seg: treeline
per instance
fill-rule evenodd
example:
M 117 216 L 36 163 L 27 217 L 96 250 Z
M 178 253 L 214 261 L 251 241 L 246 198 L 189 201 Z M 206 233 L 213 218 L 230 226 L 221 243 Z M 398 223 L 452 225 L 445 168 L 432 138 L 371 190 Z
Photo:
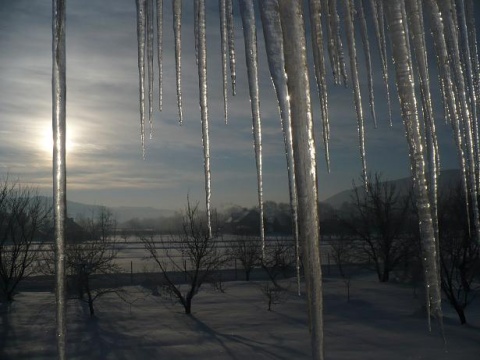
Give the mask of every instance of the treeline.
M 260 232 L 260 217 L 258 207 L 252 207 L 248 208 L 239 206 L 232 206 L 222 211 L 214 211 L 215 222 L 221 231 L 226 234 L 258 236 Z M 183 224 L 183 212 L 177 212 L 173 215 L 147 219 L 134 218 L 119 225 L 120 231 L 124 231 L 133 235 L 139 230 L 151 230 L 158 234 L 164 234 L 181 233 Z M 292 232 L 292 221 L 290 205 L 285 203 L 279 203 L 272 201 L 268 201 L 264 203 L 264 220 L 265 230 L 267 234 L 276 235 L 290 235 Z M 203 212 L 199 209 L 199 213 Z
M 114 261 L 118 250 L 114 245 L 121 238 L 126 241 L 130 236 L 144 244 L 149 257 L 157 261 L 165 279 L 173 269 L 193 278 L 187 294 L 178 292 L 177 285 L 172 279 L 169 288 L 189 312 L 191 300 L 203 281 L 211 281 L 220 266 L 228 259 L 238 259 L 244 268 L 247 280 L 253 268 L 260 267 L 266 271 L 274 287 L 266 289 L 268 294 L 276 294 L 279 287 L 275 279 L 277 274 L 293 267 L 296 257 L 292 242 L 282 242 L 281 237 L 293 233 L 290 205 L 269 201 L 264 204 L 266 234 L 278 240 L 263 253 L 259 239 L 260 222 L 258 209 L 234 206 L 221 212 L 212 212 L 212 235 L 207 230 L 205 213 L 195 204 L 190 204 L 187 197 L 187 208 L 173 216 L 154 219 L 133 219 L 118 226 L 112 211 L 103 207 L 85 218 L 68 219 L 66 232 L 67 240 L 66 258 L 67 270 L 75 297 L 87 302 L 93 315 L 93 303 L 101 294 L 118 291 L 111 288 L 97 290 L 91 286 L 90 279 L 99 274 L 113 274 L 119 271 Z M 323 243 L 330 245 L 332 255 L 342 277 L 350 284 L 352 264 L 373 270 L 381 283 L 394 278 L 400 282 L 421 283 L 423 279 L 422 252 L 416 203 L 412 187 L 399 188 L 394 182 L 385 182 L 379 174 L 375 174 L 359 185 L 354 184 L 349 201 L 336 208 L 323 203 L 319 204 L 320 228 Z M 35 189 L 5 179 L 0 184 L 0 302 L 12 303 L 19 282 L 34 272 L 53 273 L 53 248 L 41 254 L 37 249 L 42 243 L 51 244 L 53 240 L 51 207 L 41 200 Z M 480 281 L 480 244 L 473 215 L 472 203 L 463 190 L 462 183 L 439 188 L 438 211 L 431 214 L 438 225 L 439 248 L 439 265 L 444 296 L 457 312 L 461 323 L 467 322 L 465 310 L 478 293 Z M 159 234 L 176 235 L 181 241 L 181 262 L 177 264 L 176 256 L 165 247 Z M 229 252 L 220 251 L 218 246 L 223 234 L 237 235 Z M 162 267 L 164 257 L 172 261 L 169 267 Z

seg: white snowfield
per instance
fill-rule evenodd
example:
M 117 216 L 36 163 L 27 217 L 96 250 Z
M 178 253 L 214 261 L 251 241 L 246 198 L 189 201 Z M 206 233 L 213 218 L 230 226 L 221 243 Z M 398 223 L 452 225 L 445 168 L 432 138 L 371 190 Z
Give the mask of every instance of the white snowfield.
M 265 297 L 259 289 L 259 282 L 224 282 L 225 293 L 216 292 L 209 284 L 205 285 L 194 299 L 191 316 L 185 315 L 181 306 L 163 297 L 151 295 L 151 291 L 141 286 L 124 287 L 131 306 L 112 294 L 101 298 L 95 303 L 97 318 L 90 319 L 87 308 L 74 299 L 68 303 L 68 359 L 238 359 L 288 359 L 311 359 L 305 296 L 298 297 L 295 293 L 295 279 L 282 280 L 282 284 L 290 289 L 285 299 L 268 311 Z M 480 303 L 478 299 L 467 308 L 467 319 L 470 325 L 461 326 L 454 311 L 444 302 L 446 348 L 434 321 L 432 334 L 428 332 L 426 319 L 421 310 L 422 296 L 415 297 L 411 286 L 392 283 L 380 285 L 372 275 L 358 275 L 351 282 L 351 300 L 347 302 L 345 287 L 341 279 L 325 274 L 324 284 L 325 314 L 325 343 L 326 359 L 347 360 L 400 360 L 411 359 L 434 360 L 478 360 L 480 356 Z M 54 294 L 49 292 L 24 291 L 17 296 L 9 315 L 3 312 L 1 318 L 0 359 L 56 359 Z

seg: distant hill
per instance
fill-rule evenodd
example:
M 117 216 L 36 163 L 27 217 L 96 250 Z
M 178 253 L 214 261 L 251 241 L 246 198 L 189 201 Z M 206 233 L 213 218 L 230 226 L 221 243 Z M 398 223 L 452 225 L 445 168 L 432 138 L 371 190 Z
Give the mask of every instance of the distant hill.
M 461 171 L 457 169 L 452 170 L 447 170 L 441 171 L 439 179 L 438 184 L 439 190 L 456 184 L 461 180 Z M 322 201 L 322 202 L 330 205 L 335 208 L 340 208 L 344 202 L 349 202 L 354 194 L 354 189 L 349 189 L 340 192 Z M 406 177 L 400 179 L 392 180 L 384 179 L 388 183 L 393 183 L 397 189 L 407 192 L 409 188 L 411 183 L 411 177 Z
M 155 219 L 161 217 L 168 217 L 173 215 L 177 212 L 173 211 L 175 210 L 159 209 L 151 207 L 138 207 L 123 206 L 119 207 L 110 207 L 110 208 L 116 216 L 119 223 L 129 220 L 133 218 L 146 219 Z

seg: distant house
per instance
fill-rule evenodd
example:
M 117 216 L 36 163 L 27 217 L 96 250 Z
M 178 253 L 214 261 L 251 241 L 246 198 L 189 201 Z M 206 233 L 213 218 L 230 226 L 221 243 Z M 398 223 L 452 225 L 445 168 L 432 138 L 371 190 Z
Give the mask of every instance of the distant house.
M 258 209 L 245 209 L 245 208 L 232 214 L 225 222 L 225 229 L 227 233 L 239 235 L 252 235 L 259 236 L 260 232 L 260 217 Z M 264 220 L 265 234 L 278 234 L 282 235 L 291 234 L 292 229 L 291 218 L 290 214 L 288 214 L 277 212 L 278 213 L 265 215 Z
M 247 209 L 245 208 L 240 211 L 231 214 L 231 215 L 225 222 L 225 231 L 232 234 L 239 235 L 259 235 L 260 231 L 260 218 L 259 211 L 255 209 Z

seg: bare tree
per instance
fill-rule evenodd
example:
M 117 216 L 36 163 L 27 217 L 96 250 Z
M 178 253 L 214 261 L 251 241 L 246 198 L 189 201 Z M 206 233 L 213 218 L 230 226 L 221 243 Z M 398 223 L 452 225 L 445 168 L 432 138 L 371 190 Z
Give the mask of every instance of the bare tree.
M 284 302 L 286 298 L 288 293 L 286 289 L 280 287 L 274 284 L 270 281 L 267 281 L 260 283 L 259 288 L 265 299 L 267 303 L 267 310 L 272 311 L 273 306 Z
M 353 239 L 350 237 L 341 236 L 332 238 L 328 241 L 331 247 L 331 254 L 336 264 L 339 271 L 341 277 L 346 287 L 347 293 L 347 301 L 351 300 L 350 299 L 350 290 L 352 271 L 351 265 L 355 260 L 355 255 L 356 250 Z
M 385 282 L 389 281 L 391 271 L 397 267 L 406 253 L 412 237 L 405 233 L 405 227 L 411 203 L 410 199 L 412 192 L 399 190 L 394 183 L 383 181 L 380 174 L 375 173 L 374 177 L 368 175 L 367 184 L 360 187 L 355 186 L 349 212 L 342 215 L 342 221 L 355 237 L 361 239 L 363 252 L 367 257 L 368 261 L 373 263 L 380 282 Z
M 38 253 L 38 248 L 47 235 L 50 222 L 51 208 L 43 198 L 39 197 L 37 189 L 22 185 L 16 181 L 12 182 L 6 177 L 0 182 L 0 302 L 5 301 L 9 303 L 13 301 L 17 287 L 22 280 L 32 274 Z
M 73 241 L 67 242 L 67 249 L 66 266 L 73 279 L 79 299 L 86 302 L 89 307 L 90 316 L 95 316 L 94 302 L 102 296 L 108 293 L 118 293 L 118 289 L 111 284 L 112 280 L 111 275 L 119 272 L 119 268 L 115 261 L 118 251 L 117 245 L 116 222 L 112 212 L 105 207 L 100 207 L 95 214 L 89 217 L 79 219 L 78 224 L 81 228 L 83 233 L 81 237 L 82 241 Z M 108 275 L 110 279 L 105 279 L 104 275 Z M 94 280 L 98 280 L 95 284 Z
M 243 268 L 245 275 L 246 281 L 249 281 L 251 272 L 254 268 L 256 266 L 260 264 L 261 252 L 261 247 L 259 239 L 257 237 L 249 236 L 240 236 L 233 242 L 232 246 L 229 251 L 229 255 L 234 259 L 239 260 Z
M 76 223 L 71 219 L 67 220 L 66 239 L 66 264 L 69 299 L 77 299 L 88 304 L 90 317 L 95 316 L 94 302 L 102 296 L 111 293 L 115 293 L 123 299 L 122 292 L 114 283 L 114 275 L 120 272 L 120 268 L 115 262 L 118 253 L 117 242 L 116 220 L 111 211 L 105 207 L 98 207 L 90 216 L 79 218 Z M 40 261 L 45 274 L 54 274 L 54 246 L 52 245 L 49 250 L 44 252 L 43 257 Z
M 214 275 L 226 261 L 226 255 L 220 251 L 218 246 L 219 236 L 216 221 L 212 221 L 212 235 L 210 236 L 206 223 L 205 217 L 200 214 L 198 208 L 198 203 L 192 207 L 187 196 L 187 205 L 183 215 L 181 233 L 170 235 L 170 245 L 161 237 L 157 239 L 153 234 L 142 234 L 138 235 L 148 253 L 148 258 L 153 259 L 158 266 L 163 276 L 165 290 L 171 294 L 183 305 L 185 314 L 191 314 L 192 300 L 204 283 L 212 280 Z M 177 273 L 181 273 L 181 278 L 175 277 Z M 171 247 L 171 243 L 176 243 L 176 248 Z
M 262 267 L 275 287 L 281 288 L 277 280 L 279 275 L 283 274 L 284 278 L 288 275 L 289 271 L 293 269 L 296 260 L 293 239 L 287 239 L 277 238 L 267 243 L 265 252 L 265 256 L 261 261 Z
M 480 288 L 477 281 L 475 288 L 475 278 L 480 275 L 480 246 L 474 237 L 474 233 L 473 224 L 469 223 L 466 209 L 464 193 L 460 184 L 441 198 L 439 210 L 440 252 L 440 258 L 442 289 L 449 302 L 458 314 L 461 325 L 467 322 L 465 310 L 472 301 Z

